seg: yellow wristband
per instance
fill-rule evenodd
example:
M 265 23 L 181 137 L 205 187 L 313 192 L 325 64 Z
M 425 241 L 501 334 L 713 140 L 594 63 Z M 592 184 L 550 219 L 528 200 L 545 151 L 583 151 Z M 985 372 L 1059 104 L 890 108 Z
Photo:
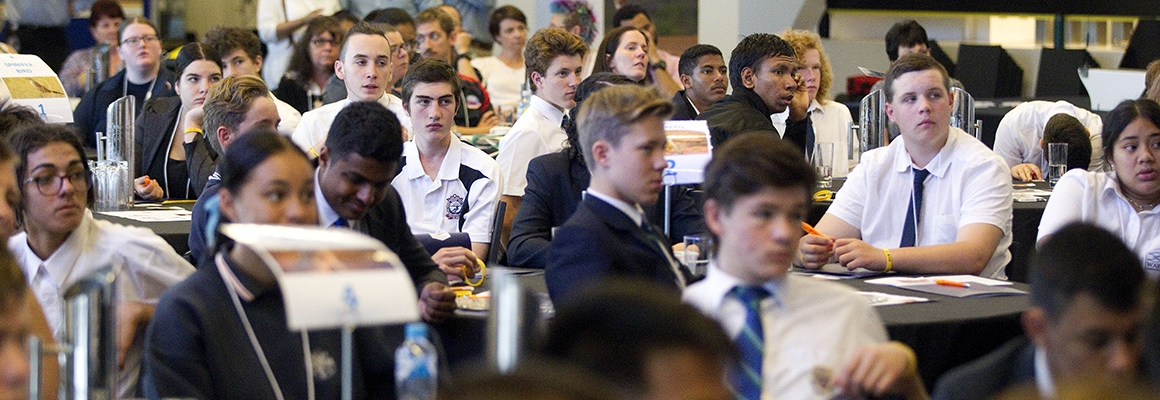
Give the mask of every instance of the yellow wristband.
M 883 249 L 883 251 L 886 257 L 886 268 L 882 271 L 885 272 L 890 272 L 892 269 L 892 256 L 888 249 Z
M 188 128 L 184 131 L 184 134 L 188 134 L 192 132 L 195 132 L 199 134 L 204 135 L 204 131 L 200 128 L 192 127 Z

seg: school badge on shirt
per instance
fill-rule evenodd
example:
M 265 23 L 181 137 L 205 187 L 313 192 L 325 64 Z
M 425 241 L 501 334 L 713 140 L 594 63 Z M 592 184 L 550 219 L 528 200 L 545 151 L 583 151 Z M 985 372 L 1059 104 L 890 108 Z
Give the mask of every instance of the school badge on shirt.
M 460 218 L 463 209 L 464 203 L 464 199 L 456 194 L 452 194 L 451 196 L 447 198 L 447 204 L 446 209 L 447 211 L 446 218 L 450 220 L 456 220 Z
M 1148 253 L 1144 261 L 1144 266 L 1145 270 L 1153 274 L 1160 272 L 1160 249 L 1152 251 Z

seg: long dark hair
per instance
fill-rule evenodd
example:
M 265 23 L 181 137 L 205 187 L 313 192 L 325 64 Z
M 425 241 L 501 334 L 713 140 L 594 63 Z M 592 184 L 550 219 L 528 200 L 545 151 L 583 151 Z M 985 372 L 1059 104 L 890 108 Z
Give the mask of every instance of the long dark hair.
M 211 47 L 201 42 L 195 42 L 184 45 L 179 51 L 175 60 L 176 71 L 179 77 L 184 73 L 184 69 L 195 61 L 204 60 L 212 62 L 217 65 L 219 69 L 224 70 L 220 55 Z
M 613 72 L 611 68 L 612 60 L 620 44 L 623 35 L 630 31 L 635 31 L 640 33 L 645 39 L 648 46 L 654 45 L 650 41 L 648 33 L 631 26 L 623 26 L 612 30 L 606 36 L 597 49 L 596 58 L 593 69 L 593 73 L 606 72 Z M 651 71 L 651 62 L 646 68 L 646 73 L 641 83 L 653 84 L 653 79 L 649 71 Z
M 307 28 L 302 40 L 296 42 L 287 70 L 287 77 L 305 87 L 312 81 L 315 70 L 310 55 L 310 42 L 314 36 L 327 32 L 331 33 L 336 47 L 340 46 L 344 35 L 337 20 L 331 17 L 323 16 L 314 19 L 307 24 Z
M 1134 100 L 1124 100 L 1105 116 L 1102 134 L 1102 144 L 1105 161 L 1110 163 L 1113 159 L 1113 153 L 1115 145 L 1125 128 L 1138 118 L 1146 119 L 1156 126 L 1160 128 L 1160 104 L 1150 99 L 1141 98 Z
M 625 76 L 611 72 L 597 72 L 587 78 L 579 84 L 574 95 L 576 105 L 572 110 L 572 117 L 566 121 L 563 127 L 567 136 L 567 145 L 563 150 L 573 165 L 586 166 L 579 142 L 579 137 L 575 115 L 584 99 L 604 88 L 617 85 L 636 84 L 638 83 Z

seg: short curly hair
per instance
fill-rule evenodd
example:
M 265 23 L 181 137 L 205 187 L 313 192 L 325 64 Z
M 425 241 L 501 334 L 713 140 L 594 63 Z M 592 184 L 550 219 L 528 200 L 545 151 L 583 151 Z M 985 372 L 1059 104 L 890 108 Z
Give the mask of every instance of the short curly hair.
M 551 62 L 559 56 L 578 56 L 582 58 L 587 54 L 588 48 L 580 37 L 567 32 L 562 29 L 549 27 L 541 29 L 535 32 L 525 45 L 523 54 L 526 65 L 526 80 L 530 82 L 532 73 L 536 72 L 542 76 L 546 75 Z
M 818 34 L 804 30 L 788 29 L 779 36 L 793 47 L 799 62 L 804 62 L 804 54 L 809 50 L 815 50 L 818 52 L 821 66 L 821 75 L 819 79 L 818 91 L 816 98 L 819 103 L 826 103 L 830 101 L 827 99 L 828 91 L 832 84 L 833 78 L 832 68 L 827 55 L 822 45 L 820 36 Z

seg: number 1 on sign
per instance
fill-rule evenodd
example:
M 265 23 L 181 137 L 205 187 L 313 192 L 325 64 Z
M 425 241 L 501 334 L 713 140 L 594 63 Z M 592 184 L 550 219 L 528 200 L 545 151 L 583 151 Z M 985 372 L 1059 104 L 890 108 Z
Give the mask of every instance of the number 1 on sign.
M 44 110 L 43 104 L 38 104 L 39 109 L 40 107 L 41 115 L 42 117 L 46 117 L 46 113 Z

